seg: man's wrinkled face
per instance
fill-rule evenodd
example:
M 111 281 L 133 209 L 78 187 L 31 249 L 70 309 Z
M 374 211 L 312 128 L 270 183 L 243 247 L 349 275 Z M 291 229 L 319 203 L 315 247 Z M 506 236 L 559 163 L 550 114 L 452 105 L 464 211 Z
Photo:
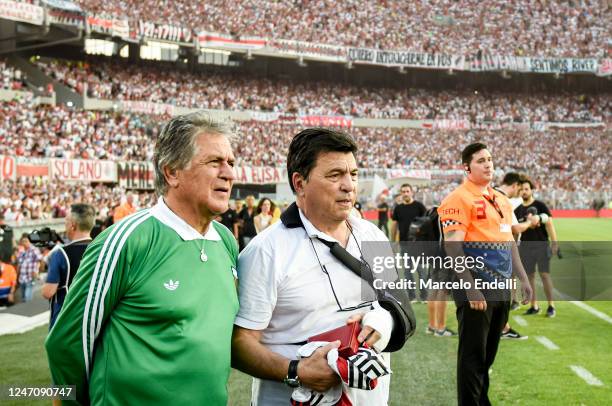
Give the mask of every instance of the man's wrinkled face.
M 233 167 L 235 160 L 229 140 L 226 136 L 218 134 L 199 134 L 196 141 L 196 151 L 191 161 L 185 169 L 177 170 L 177 187 L 176 191 L 184 201 L 189 202 L 189 205 L 198 207 L 199 212 L 213 216 L 226 212 L 229 206 L 229 199 L 235 176 Z
M 321 152 L 318 156 L 314 167 L 304 182 L 302 191 L 306 207 L 319 218 L 326 218 L 334 222 L 346 220 L 350 214 L 356 199 L 358 183 L 358 169 L 354 155 L 350 152 Z

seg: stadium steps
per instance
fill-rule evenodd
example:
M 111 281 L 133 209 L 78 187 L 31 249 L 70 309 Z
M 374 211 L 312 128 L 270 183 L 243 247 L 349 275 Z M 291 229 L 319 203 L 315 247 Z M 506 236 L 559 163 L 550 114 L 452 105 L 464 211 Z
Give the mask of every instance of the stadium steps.
M 10 64 L 18 68 L 27 75 L 27 81 L 36 87 L 45 89 L 49 83 L 53 84 L 54 89 L 56 96 L 56 103 L 65 105 L 69 102 L 72 102 L 72 107 L 82 109 L 83 107 L 83 96 L 75 92 L 70 88 L 48 76 L 40 69 L 24 58 L 14 55 L 12 55 L 7 58 Z

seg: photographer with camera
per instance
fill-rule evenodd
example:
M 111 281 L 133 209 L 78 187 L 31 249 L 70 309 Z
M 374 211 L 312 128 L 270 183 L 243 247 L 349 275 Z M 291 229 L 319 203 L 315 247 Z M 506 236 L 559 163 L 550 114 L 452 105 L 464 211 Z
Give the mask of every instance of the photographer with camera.
M 50 255 L 48 262 L 48 274 L 46 282 L 43 286 L 42 291 L 42 296 L 50 301 L 50 318 L 49 329 L 52 328 L 61 309 L 70 285 L 78 269 L 82 257 L 88 245 L 92 241 L 90 234 L 93 228 L 95 219 L 95 209 L 90 204 L 73 204 L 68 214 L 65 219 L 65 233 L 70 243 L 63 246 L 59 245 L 53 251 Z
M 32 244 L 27 233 L 23 233 L 18 244 L 23 248 L 17 255 L 17 262 L 19 278 L 19 284 L 22 294 L 22 300 L 25 302 L 31 301 L 34 281 L 38 278 L 40 263 L 43 257 L 39 249 Z

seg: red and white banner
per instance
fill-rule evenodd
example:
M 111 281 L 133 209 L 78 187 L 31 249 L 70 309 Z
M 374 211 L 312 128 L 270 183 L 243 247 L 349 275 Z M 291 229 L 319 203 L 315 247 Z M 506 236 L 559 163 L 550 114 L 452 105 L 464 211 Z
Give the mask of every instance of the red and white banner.
M 391 179 L 406 178 L 424 180 L 431 180 L 431 170 L 422 170 L 400 169 L 387 169 L 386 179 Z
M 23 2 L 17 2 L 10 0 L 0 0 L 0 18 L 10 20 L 23 22 L 35 25 L 42 25 L 44 21 L 44 8 Z
M 300 116 L 299 119 L 301 124 L 305 126 L 318 127 L 329 127 L 352 128 L 352 116 L 332 116 L 310 115 L 307 116 Z
M 138 20 L 138 36 L 154 39 L 183 43 L 192 43 L 193 36 L 191 29 L 172 25 L 155 23 Z
M 235 38 L 231 35 L 208 32 L 203 31 L 198 34 L 198 46 L 204 48 L 225 48 L 240 49 L 244 50 L 249 49 L 256 49 L 263 48 L 266 44 L 267 40 L 265 38 L 255 37 L 245 37 Z
M 159 115 L 174 115 L 174 106 L 169 104 L 165 104 L 149 102 L 145 101 L 123 101 L 122 104 L 123 110 L 136 113 L 150 114 Z
M 612 75 L 612 59 L 608 58 L 604 58 L 606 59 L 601 59 L 599 62 L 599 66 L 597 74 L 599 76 L 607 76 Z
M 17 159 L 17 176 L 20 177 L 45 177 L 49 175 L 49 159 L 45 158 L 29 158 L 21 157 Z
M 467 130 L 471 128 L 469 120 L 435 120 L 433 123 L 433 129 L 452 130 Z
M 115 161 L 99 160 L 83 160 L 61 159 L 50 159 L 50 178 L 68 181 L 103 182 L 108 183 L 115 183 L 117 180 L 117 165 Z
M 85 28 L 85 15 L 74 12 L 68 11 L 53 8 L 49 8 L 47 12 L 48 17 L 48 21 L 53 24 L 58 24 L 62 25 L 75 26 L 81 28 Z
M 267 47 L 277 53 L 288 55 L 303 56 L 313 58 L 319 60 L 323 60 L 341 62 L 345 62 L 347 58 L 347 47 L 326 44 L 322 44 L 299 41 L 276 39 L 272 39 L 267 42 Z
M 286 168 L 280 167 L 257 167 L 241 166 L 235 168 L 236 178 L 235 183 L 240 184 L 271 184 L 286 183 L 287 181 Z
M 16 176 L 16 161 L 14 157 L 0 155 L 0 181 L 5 180 L 15 180 Z
M 154 189 L 154 182 L 155 178 L 154 167 L 151 162 L 133 161 L 117 163 L 118 179 L 120 186 L 127 189 L 137 189 L 150 190 Z
M 115 18 L 108 18 L 92 15 L 87 17 L 87 24 L 90 31 L 94 31 L 103 33 L 124 38 L 129 38 L 130 35 L 129 24 L 128 20 Z
M 249 111 L 249 115 L 253 121 L 268 122 L 274 122 L 278 121 L 282 113 L 272 112 Z

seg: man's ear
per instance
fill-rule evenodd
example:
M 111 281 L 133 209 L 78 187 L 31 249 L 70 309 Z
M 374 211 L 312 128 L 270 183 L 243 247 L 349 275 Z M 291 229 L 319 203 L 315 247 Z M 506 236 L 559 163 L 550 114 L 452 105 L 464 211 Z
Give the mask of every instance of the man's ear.
M 169 166 L 165 166 L 163 169 L 163 173 L 167 183 L 168 183 L 169 187 L 173 188 L 177 187 L 179 183 L 178 174 L 178 170 L 176 169 L 170 168 Z
M 306 181 L 300 173 L 296 172 L 293 172 L 291 180 L 297 196 L 303 196 L 304 194 L 304 185 Z

